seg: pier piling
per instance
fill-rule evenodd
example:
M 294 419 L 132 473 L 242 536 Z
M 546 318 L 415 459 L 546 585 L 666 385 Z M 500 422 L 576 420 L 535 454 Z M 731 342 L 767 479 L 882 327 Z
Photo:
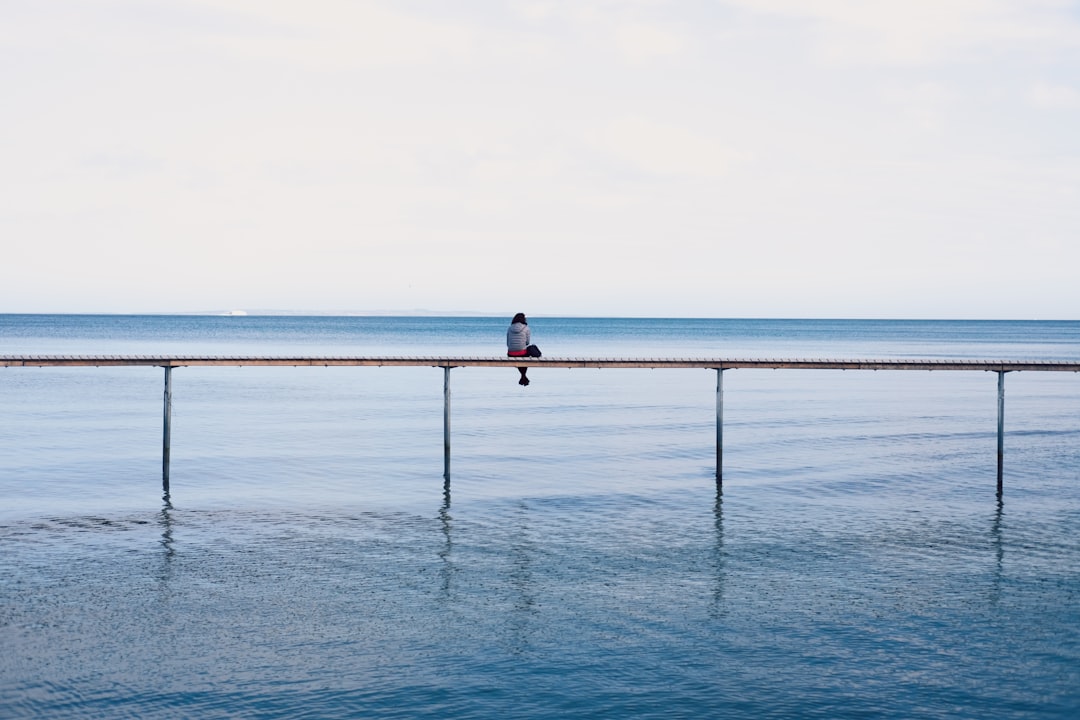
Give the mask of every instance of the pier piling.
M 1004 383 L 1006 371 L 1000 370 L 996 372 L 998 376 L 997 389 L 997 495 L 1000 500 L 1003 494 L 1003 468 L 1004 446 L 1003 440 L 1004 432 Z
M 168 497 L 170 492 L 170 464 L 171 442 L 171 417 L 172 395 L 172 366 L 164 366 L 164 397 L 163 420 L 163 444 L 162 467 L 162 483 L 164 496 Z
M 443 423 L 444 449 L 444 481 L 449 484 L 450 476 L 450 464 L 451 450 L 450 427 L 450 407 L 451 401 L 450 378 L 451 366 L 444 366 L 444 400 Z
M 723 448 L 723 368 L 716 368 L 717 378 L 716 393 L 716 481 L 718 488 L 722 486 L 722 470 L 723 464 L 722 460 Z

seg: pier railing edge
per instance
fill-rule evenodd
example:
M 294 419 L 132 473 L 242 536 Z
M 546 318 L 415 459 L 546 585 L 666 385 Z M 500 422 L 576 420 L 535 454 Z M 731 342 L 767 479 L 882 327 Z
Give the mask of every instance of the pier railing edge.
M 472 356 L 211 356 L 88 355 L 0 355 L 0 367 L 98 367 L 121 366 L 196 367 L 294 366 L 299 367 L 377 366 L 420 367 L 521 367 L 640 369 L 806 369 L 835 370 L 958 370 L 1003 372 L 1024 371 L 1051 371 L 1080 372 L 1080 361 L 951 359 L 739 358 L 624 358 L 578 357 L 517 358 Z

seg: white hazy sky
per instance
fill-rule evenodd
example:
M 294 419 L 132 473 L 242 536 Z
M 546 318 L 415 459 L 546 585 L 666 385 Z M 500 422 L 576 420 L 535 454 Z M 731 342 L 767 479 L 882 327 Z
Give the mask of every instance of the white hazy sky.
M 460 0 L 0 0 L 0 238 L 0 312 L 160 312 L 244 309 L 333 311 L 430 310 L 626 316 L 801 317 L 1080 318 L 1080 3 L 1062 0 Z

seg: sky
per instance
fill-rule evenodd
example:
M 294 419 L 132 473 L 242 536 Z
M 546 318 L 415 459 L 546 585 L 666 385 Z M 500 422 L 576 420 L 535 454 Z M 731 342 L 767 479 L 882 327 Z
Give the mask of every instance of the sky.
M 509 313 L 580 316 L 1080 319 L 1080 2 L 1060 0 L 381 0 L 0 0 L 0 313 L 135 313 L 223 311 Z

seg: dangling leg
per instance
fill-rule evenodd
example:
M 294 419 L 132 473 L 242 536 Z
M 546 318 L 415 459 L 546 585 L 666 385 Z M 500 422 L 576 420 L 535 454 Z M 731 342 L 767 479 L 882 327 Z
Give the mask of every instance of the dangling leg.
M 519 367 L 518 369 L 521 376 L 519 380 L 519 385 L 525 386 L 529 385 L 530 382 L 526 375 L 527 371 L 527 367 Z

